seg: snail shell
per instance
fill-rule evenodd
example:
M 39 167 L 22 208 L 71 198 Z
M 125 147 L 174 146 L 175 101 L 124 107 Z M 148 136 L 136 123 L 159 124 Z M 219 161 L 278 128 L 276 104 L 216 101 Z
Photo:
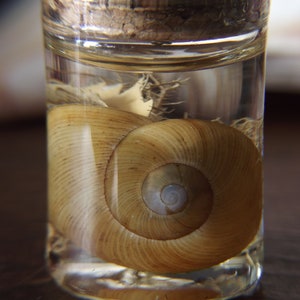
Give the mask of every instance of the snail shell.
M 239 131 L 222 124 L 195 120 L 183 120 L 175 119 L 152 123 L 146 118 L 130 113 L 102 107 L 74 105 L 53 107 L 48 114 L 49 144 L 49 208 L 50 220 L 58 230 L 71 240 L 94 255 L 107 261 L 139 270 L 154 272 L 183 272 L 210 267 L 238 254 L 252 241 L 259 228 L 262 208 L 262 177 L 261 156 L 252 141 Z

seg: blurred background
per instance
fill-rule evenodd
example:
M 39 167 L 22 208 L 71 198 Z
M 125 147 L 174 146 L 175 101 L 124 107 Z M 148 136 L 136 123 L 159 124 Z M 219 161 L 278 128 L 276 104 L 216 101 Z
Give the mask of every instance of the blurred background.
M 0 206 L 0 299 L 13 300 L 35 299 L 48 300 L 68 300 L 73 298 L 58 290 L 50 280 L 45 268 L 44 256 L 47 214 L 46 185 L 47 180 L 46 163 L 45 106 L 45 81 L 43 39 L 40 14 L 41 8 L 40 0 L 1 0 L 0 5 Z M 300 0 L 271 0 L 272 4 L 269 25 L 266 88 L 265 157 L 265 234 L 266 248 L 265 271 L 262 282 L 263 290 L 248 300 L 298 300 L 300 293 L 300 263 L 299 259 L 300 247 L 300 207 L 299 203 L 300 153 L 300 11 Z
M 7 0 L 1 1 L 0 8 L 0 97 L 0 121 L 22 118 L 22 119 L 40 115 L 44 113 L 44 70 L 43 41 L 40 16 L 40 0 Z M 297 98 L 300 93 L 300 1 L 290 0 L 272 0 L 271 12 L 269 24 L 266 89 L 268 93 L 284 93 L 293 94 L 293 98 Z

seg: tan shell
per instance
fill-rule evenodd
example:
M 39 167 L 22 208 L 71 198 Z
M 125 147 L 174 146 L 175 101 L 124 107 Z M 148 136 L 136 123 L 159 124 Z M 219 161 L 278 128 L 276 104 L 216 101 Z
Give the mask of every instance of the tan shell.
M 218 123 L 193 120 L 169 120 L 152 123 L 146 118 L 129 113 L 95 106 L 66 105 L 53 108 L 48 115 L 49 141 L 49 186 L 50 220 L 58 230 L 71 240 L 94 255 L 107 261 L 139 270 L 155 272 L 183 272 L 210 267 L 238 254 L 251 242 L 259 228 L 262 208 L 262 179 L 261 156 L 251 140 L 237 130 Z

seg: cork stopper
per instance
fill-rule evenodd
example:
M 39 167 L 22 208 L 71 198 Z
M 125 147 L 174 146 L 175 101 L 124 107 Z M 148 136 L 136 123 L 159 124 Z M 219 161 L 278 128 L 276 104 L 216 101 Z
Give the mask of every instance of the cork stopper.
M 89 0 L 43 0 L 44 22 L 45 26 L 49 25 L 47 30 L 55 34 L 71 37 L 79 33 L 81 37 L 85 35 L 96 39 L 107 40 L 146 42 L 197 41 L 207 39 L 217 38 L 241 34 L 262 28 L 267 16 L 269 1 L 255 1 L 251 0 L 239 1 L 217 0 L 190 0 L 186 1 L 174 0 Z

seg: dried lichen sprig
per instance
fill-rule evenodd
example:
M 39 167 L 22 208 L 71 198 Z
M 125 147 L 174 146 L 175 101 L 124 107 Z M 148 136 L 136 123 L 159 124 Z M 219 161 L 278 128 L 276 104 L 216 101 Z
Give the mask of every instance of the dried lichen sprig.
M 141 92 L 144 88 L 147 81 L 146 76 L 143 76 L 127 89 L 123 90 L 123 84 L 119 83 L 109 85 L 104 81 L 100 82 L 96 84 L 84 87 L 77 87 L 67 84 L 54 82 L 50 82 L 47 86 L 47 90 L 48 106 L 50 107 L 54 105 L 69 104 L 79 104 L 94 105 L 104 107 L 112 107 L 118 109 L 135 113 L 140 115 L 147 116 L 150 114 L 153 104 L 153 100 L 149 99 L 145 102 Z
M 230 126 L 240 131 L 253 141 L 253 142 L 258 149 L 260 153 L 262 153 L 263 147 L 262 135 L 263 129 L 263 119 L 261 118 L 257 119 L 253 119 L 249 117 L 244 117 L 231 121 Z M 213 120 L 212 121 L 212 122 L 216 122 L 221 124 L 225 124 L 224 123 L 221 118 L 217 118 Z
M 83 89 L 79 89 L 76 87 L 57 81 L 51 82 L 47 84 L 46 90 L 47 94 L 47 105 L 49 108 L 55 105 L 66 104 L 77 104 L 84 103 L 90 105 L 96 105 L 105 107 L 107 106 L 97 95 L 90 93 L 85 93 Z
M 47 86 L 47 90 L 48 106 L 64 104 L 78 104 L 95 105 L 105 107 L 110 107 L 138 114 L 143 116 L 147 116 L 154 120 L 164 119 L 163 115 L 172 112 L 166 108 L 183 102 L 170 102 L 166 101 L 166 96 L 168 92 L 177 88 L 181 85 L 184 80 L 173 80 L 169 82 L 161 82 L 151 74 L 143 74 L 134 84 L 125 89 L 124 88 L 124 84 L 118 83 L 109 85 L 104 80 L 96 84 L 84 87 L 77 87 L 57 81 L 51 81 Z
M 253 119 L 248 117 L 244 117 L 236 120 L 233 120 L 230 126 L 235 128 L 241 131 L 242 132 L 251 139 L 259 150 L 261 153 L 263 149 L 262 133 L 263 131 L 263 119 L 261 118 L 257 119 Z
M 172 80 L 167 82 L 160 82 L 154 75 L 149 75 L 149 80 L 147 85 L 146 85 L 144 90 L 146 99 L 149 97 L 154 100 L 153 102 L 153 106 L 150 117 L 154 120 L 157 120 L 167 118 L 164 116 L 173 112 L 173 110 L 168 110 L 168 106 L 179 105 L 185 101 L 174 101 L 172 102 L 168 100 L 167 95 L 169 92 L 178 88 L 189 78 L 183 79 Z

